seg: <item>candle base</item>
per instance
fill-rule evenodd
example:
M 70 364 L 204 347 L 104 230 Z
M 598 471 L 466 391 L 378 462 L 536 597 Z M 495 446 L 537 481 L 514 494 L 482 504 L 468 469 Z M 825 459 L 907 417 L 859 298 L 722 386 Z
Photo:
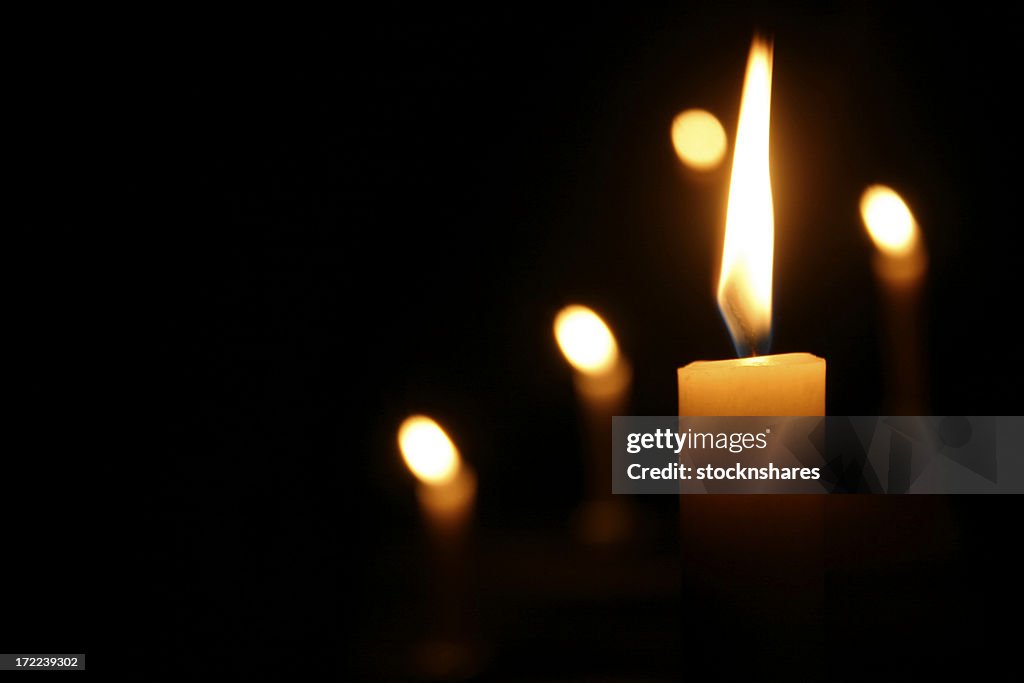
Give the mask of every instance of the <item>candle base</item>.
M 783 495 L 759 496 L 731 494 L 681 496 L 681 538 L 683 593 L 688 631 L 697 637 L 701 657 L 708 666 L 727 666 L 730 677 L 737 673 L 736 668 L 749 661 L 752 672 L 770 664 L 793 674 L 817 672 L 824 646 L 824 617 L 825 595 L 823 500 L 820 496 Z M 730 654 L 742 649 L 742 662 Z
M 482 671 L 484 661 L 482 645 L 470 639 L 437 638 L 419 642 L 412 648 L 411 659 L 413 667 L 412 675 L 415 680 L 432 681 L 459 681 L 471 679 Z
M 588 545 L 616 545 L 626 542 L 635 536 L 637 525 L 636 515 L 633 507 L 626 500 L 608 499 L 585 501 L 574 513 L 570 525 L 573 535 L 581 542 Z

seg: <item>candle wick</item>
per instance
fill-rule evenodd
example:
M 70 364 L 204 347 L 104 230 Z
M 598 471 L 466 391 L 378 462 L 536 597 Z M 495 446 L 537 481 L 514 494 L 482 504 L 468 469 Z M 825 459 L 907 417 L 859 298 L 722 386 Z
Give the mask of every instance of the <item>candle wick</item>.
M 757 337 L 736 304 L 735 293 L 731 288 L 726 298 L 728 308 L 732 318 L 738 328 L 740 338 L 746 342 L 747 346 L 747 353 L 748 357 L 755 357 L 758 355 L 757 350 Z

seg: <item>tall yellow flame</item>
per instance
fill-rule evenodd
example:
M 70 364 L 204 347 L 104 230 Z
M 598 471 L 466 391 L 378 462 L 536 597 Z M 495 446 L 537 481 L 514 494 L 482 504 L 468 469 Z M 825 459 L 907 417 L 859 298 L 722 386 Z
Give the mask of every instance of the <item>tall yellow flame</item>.
M 454 444 L 440 425 L 431 418 L 421 415 L 415 415 L 406 419 L 399 428 L 398 437 L 399 446 L 404 460 L 409 468 L 418 479 L 427 484 L 444 484 L 453 480 L 459 471 L 460 461 L 458 452 Z
M 773 48 L 770 41 L 756 37 L 752 43 L 747 66 L 734 151 L 721 270 L 718 286 L 717 301 L 738 351 L 742 355 L 754 354 L 770 338 L 771 324 L 773 252 L 774 246 L 774 219 L 769 164 L 769 130 Z

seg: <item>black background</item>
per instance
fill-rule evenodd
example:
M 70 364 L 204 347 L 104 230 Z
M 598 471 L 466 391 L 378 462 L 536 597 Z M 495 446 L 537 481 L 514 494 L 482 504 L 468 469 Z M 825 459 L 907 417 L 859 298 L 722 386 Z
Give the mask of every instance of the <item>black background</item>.
M 675 3 L 668 7 L 565 10 L 485 9 L 466 13 L 393 7 L 327 19 L 136 17 L 131 30 L 36 22 L 21 35 L 10 100 L 19 122 L 7 130 L 17 153 L 15 195 L 29 203 L 29 219 L 10 221 L 12 363 L 29 376 L 19 403 L 2 510 L 9 529 L 28 541 L 75 529 L 68 551 L 3 552 L 14 594 L 3 610 L 5 652 L 72 648 L 114 667 L 119 652 L 159 658 L 176 671 L 197 665 L 230 672 L 289 666 L 328 671 L 341 669 L 355 629 L 376 610 L 368 560 L 390 540 L 415 533 L 415 499 L 394 444 L 395 427 L 409 412 L 427 412 L 447 426 L 481 478 L 478 523 L 485 535 L 557 527 L 580 497 L 579 445 L 570 373 L 553 342 L 550 324 L 561 305 L 586 302 L 606 316 L 635 367 L 632 414 L 671 414 L 676 405 L 675 368 L 694 359 L 729 358 L 733 349 L 712 299 L 728 174 L 698 181 L 681 170 L 667 135 L 673 115 L 691 105 L 712 110 L 733 133 L 749 40 L 756 28 L 775 36 L 771 156 L 776 215 L 774 352 L 809 351 L 829 360 L 828 412 L 873 415 L 883 410 L 879 331 L 868 243 L 856 211 L 864 186 L 884 181 L 904 194 L 922 226 L 932 260 L 928 295 L 931 410 L 934 414 L 1021 414 L 1016 340 L 1020 156 L 1014 18 L 975 7 L 894 10 L 885 3 L 831 3 L 781 8 Z M 1007 551 L 1020 504 L 1011 499 L 955 501 L 962 542 L 957 559 L 982 607 L 981 632 L 1015 610 Z M 668 499 L 648 503 L 666 515 L 676 502 Z M 1000 650 L 1001 635 L 972 645 Z M 71 610 L 60 595 L 86 596 Z

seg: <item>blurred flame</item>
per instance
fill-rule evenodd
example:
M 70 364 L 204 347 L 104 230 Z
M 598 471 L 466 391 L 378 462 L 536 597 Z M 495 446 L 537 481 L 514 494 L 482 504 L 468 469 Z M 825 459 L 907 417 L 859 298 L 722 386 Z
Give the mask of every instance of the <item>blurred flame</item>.
M 885 185 L 874 185 L 867 188 L 861 197 L 860 208 L 862 218 L 869 233 L 877 248 L 887 255 L 897 257 L 909 255 L 916 247 L 918 240 L 918 229 L 915 219 L 904 201 L 895 191 Z
M 726 133 L 722 125 L 714 115 L 707 111 L 699 109 L 689 109 L 678 114 L 673 121 L 671 131 L 672 140 L 676 153 L 682 162 L 695 170 L 706 171 L 717 167 L 724 157 L 727 145 Z
M 742 97 L 730 185 L 722 263 L 718 287 L 717 300 L 739 355 L 744 356 L 766 351 L 771 329 L 772 266 L 774 242 L 774 220 L 769 165 L 769 126 L 773 48 L 770 41 L 755 36 L 749 55 Z
M 453 480 L 460 469 L 459 455 L 455 446 L 443 429 L 431 418 L 420 415 L 415 415 L 406 419 L 401 425 L 398 432 L 398 441 L 403 458 L 409 468 L 418 479 L 427 484 L 444 484 Z
M 561 310 L 556 317 L 554 325 L 555 337 L 566 359 L 579 371 L 588 374 L 602 374 L 612 369 L 617 363 L 619 356 L 617 344 L 611 331 L 605 323 L 593 310 L 581 305 L 570 305 Z

